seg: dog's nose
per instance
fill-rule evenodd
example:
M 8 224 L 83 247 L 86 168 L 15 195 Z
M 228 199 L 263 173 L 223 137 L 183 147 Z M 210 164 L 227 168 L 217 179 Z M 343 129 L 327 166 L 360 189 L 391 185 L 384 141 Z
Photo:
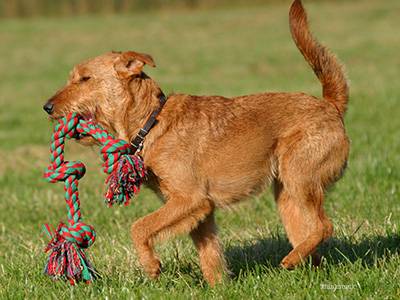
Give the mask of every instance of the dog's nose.
M 55 105 L 53 103 L 49 102 L 47 103 L 43 106 L 43 109 L 49 114 L 51 114 Z

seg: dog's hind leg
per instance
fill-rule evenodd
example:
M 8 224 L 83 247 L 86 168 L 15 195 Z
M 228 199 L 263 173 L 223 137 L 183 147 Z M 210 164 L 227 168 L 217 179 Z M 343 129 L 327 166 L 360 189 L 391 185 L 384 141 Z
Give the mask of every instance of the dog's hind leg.
M 140 263 L 151 278 L 156 279 L 161 271 L 161 266 L 153 251 L 153 241 L 155 237 L 160 235 L 165 238 L 170 233 L 179 234 L 188 233 L 199 226 L 197 225 L 205 220 L 208 215 L 212 212 L 212 208 L 210 204 L 207 200 L 196 199 L 195 197 L 179 197 L 175 196 L 169 200 L 166 204 L 153 213 L 141 218 L 134 223 L 131 228 L 131 237 Z
M 207 216 L 207 218 L 196 228 L 190 234 L 198 251 L 200 257 L 201 267 L 204 277 L 209 285 L 213 286 L 218 283 L 222 283 L 222 278 L 223 272 L 226 272 L 226 266 L 223 253 L 220 242 L 219 236 L 215 222 L 214 215 L 214 211 Z
M 331 236 L 333 228 L 323 209 L 323 202 L 324 196 L 322 192 L 309 190 L 308 195 L 295 195 L 286 189 L 283 183 L 275 181 L 275 195 L 278 208 L 288 237 L 294 249 L 283 259 L 280 265 L 287 269 L 291 269 L 300 264 L 311 255 L 313 265 L 317 266 L 321 262 L 316 251 L 318 245 Z
M 340 178 L 344 170 L 350 149 L 349 141 L 340 122 L 328 120 L 329 122 L 313 124 L 309 123 L 307 129 L 300 130 L 281 140 L 277 150 L 277 175 L 275 179 L 275 196 L 280 215 L 289 239 L 294 249 L 282 260 L 281 265 L 289 270 L 295 266 L 301 264 L 308 256 L 312 256 L 314 265 L 320 262 L 316 252 L 318 246 L 332 235 L 333 227 L 324 210 L 324 201 L 326 189 Z

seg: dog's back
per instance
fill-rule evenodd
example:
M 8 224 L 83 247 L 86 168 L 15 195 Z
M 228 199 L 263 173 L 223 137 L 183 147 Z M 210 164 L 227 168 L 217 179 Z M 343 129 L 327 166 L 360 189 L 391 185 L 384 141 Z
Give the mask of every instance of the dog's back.
M 182 170 L 181 177 L 186 184 L 191 181 L 187 177 L 196 178 L 196 187 L 201 194 L 207 195 L 214 207 L 221 207 L 252 195 L 264 192 L 271 181 L 285 183 L 287 190 L 296 180 L 296 185 L 300 179 L 288 179 L 300 171 L 299 176 L 315 182 L 311 184 L 319 187 L 323 193 L 327 187 L 339 179 L 345 167 L 349 151 L 349 141 L 344 130 L 343 117 L 349 97 L 348 82 L 343 68 L 336 56 L 332 54 L 311 35 L 306 14 L 300 0 L 295 0 L 290 10 L 290 28 L 296 45 L 314 71 L 322 85 L 323 99 L 301 93 L 263 93 L 232 98 L 209 96 L 193 96 L 178 94 L 170 95 L 169 105 L 163 114 L 169 118 L 174 115 L 176 119 L 169 121 L 175 125 L 175 130 L 167 132 L 160 142 L 160 155 L 166 152 L 171 140 L 180 140 L 179 148 L 174 150 L 176 155 L 180 155 L 185 161 L 182 165 L 191 164 L 193 173 Z M 180 165 L 174 165 L 175 173 L 179 173 Z M 330 165 L 323 162 L 330 159 L 335 160 Z M 180 110 L 179 114 L 174 114 L 169 112 Z M 292 189 L 299 188 L 293 185 Z

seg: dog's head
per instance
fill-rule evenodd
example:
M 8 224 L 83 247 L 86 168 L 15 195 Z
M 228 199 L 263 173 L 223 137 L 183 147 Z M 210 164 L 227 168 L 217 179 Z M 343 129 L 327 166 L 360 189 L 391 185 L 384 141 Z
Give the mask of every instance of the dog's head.
M 54 121 L 65 116 L 69 113 L 76 113 L 82 116 L 86 120 L 91 120 L 96 123 L 113 132 L 118 132 L 117 120 L 122 118 L 122 114 L 126 112 L 128 103 L 132 98 L 130 85 L 132 84 L 133 78 L 149 78 L 141 71 L 145 64 L 156 67 L 151 55 L 129 51 L 124 53 L 118 52 L 111 52 L 107 54 L 90 59 L 82 63 L 77 63 L 71 72 L 67 84 L 53 95 L 42 108 L 48 113 L 50 120 Z M 90 137 L 81 137 L 80 141 L 84 144 L 93 144 L 95 140 Z

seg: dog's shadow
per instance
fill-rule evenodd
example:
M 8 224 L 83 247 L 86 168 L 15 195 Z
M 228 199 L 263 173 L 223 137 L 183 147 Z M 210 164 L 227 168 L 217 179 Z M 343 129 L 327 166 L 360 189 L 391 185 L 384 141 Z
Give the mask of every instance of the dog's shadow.
M 379 235 L 372 237 L 364 237 L 358 240 L 351 236 L 333 237 L 328 240 L 319 246 L 318 252 L 323 259 L 323 263 L 329 265 L 340 265 L 353 264 L 361 259 L 362 264 L 369 266 L 376 264 L 378 260 L 389 261 L 391 255 L 399 252 L 400 246 L 400 234 L 396 233 L 389 233 L 385 236 Z M 259 272 L 260 266 L 270 269 L 278 269 L 280 261 L 293 249 L 286 237 L 280 235 L 276 235 L 272 237 L 257 239 L 234 245 L 229 246 L 225 248 L 225 253 L 228 266 L 231 272 L 231 277 L 236 278 L 241 274 Z

